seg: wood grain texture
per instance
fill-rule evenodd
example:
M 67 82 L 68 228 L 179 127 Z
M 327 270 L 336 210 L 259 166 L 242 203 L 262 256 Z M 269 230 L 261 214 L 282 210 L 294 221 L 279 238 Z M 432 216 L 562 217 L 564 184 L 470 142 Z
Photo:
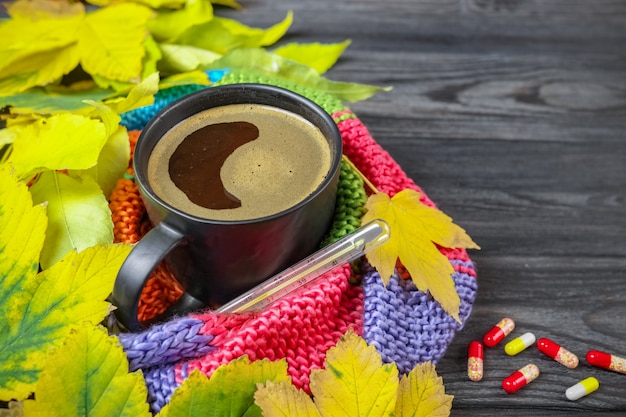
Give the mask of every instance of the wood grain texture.
M 264 27 L 277 22 L 289 10 L 294 10 L 294 24 L 286 41 L 353 41 L 341 60 L 328 74 L 330 79 L 394 86 L 393 90 L 351 106 L 378 141 L 439 206 L 465 228 L 483 249 L 470 253 L 478 268 L 479 291 L 472 315 L 437 366 L 449 393 L 455 395 L 452 416 L 495 416 L 626 415 L 626 376 L 590 367 L 583 358 L 592 347 L 626 356 L 626 51 L 626 0 L 386 0 L 317 1 L 252 0 L 244 3 L 246 12 L 233 15 L 249 24 Z M 484 380 L 471 383 L 466 374 L 467 345 L 507 315 L 518 323 L 514 336 L 530 330 L 538 337 L 550 337 L 582 358 L 579 367 L 571 371 L 539 353 L 534 345 L 514 358 L 506 355 L 501 346 L 486 351 Z M 501 379 L 530 362 L 536 363 L 543 373 L 530 386 L 510 396 L 501 389 Z M 572 403 L 565 398 L 565 389 L 590 375 L 597 377 L 602 385 L 594 394 Z
M 294 24 L 283 42 L 338 42 L 349 38 L 353 42 L 337 65 L 327 75 L 332 79 L 394 87 L 392 91 L 350 105 L 374 136 L 439 207 L 463 226 L 483 249 L 470 253 L 478 268 L 479 291 L 472 315 L 437 366 L 449 393 L 454 396 L 452 416 L 589 416 L 626 415 L 626 376 L 590 367 L 583 358 L 591 347 L 626 356 L 626 4 L 624 0 L 241 0 L 245 11 L 219 9 L 219 13 L 262 28 L 280 21 L 290 9 L 294 11 Z M 466 347 L 506 315 L 517 321 L 516 336 L 530 330 L 540 337 L 549 337 L 581 356 L 581 366 L 571 371 L 539 353 L 534 346 L 515 357 L 508 357 L 500 346 L 486 351 L 484 380 L 471 383 L 466 374 Z M 542 373 L 532 385 L 511 396 L 500 388 L 502 379 L 530 361 L 538 364 Z M 601 384 L 598 392 L 572 403 L 565 398 L 564 389 L 588 376 L 596 376 Z

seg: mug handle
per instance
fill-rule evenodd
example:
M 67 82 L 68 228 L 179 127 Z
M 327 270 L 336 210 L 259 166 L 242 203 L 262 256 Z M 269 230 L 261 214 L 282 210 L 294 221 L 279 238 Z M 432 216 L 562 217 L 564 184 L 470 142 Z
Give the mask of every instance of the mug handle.
M 142 291 L 151 273 L 170 251 L 184 243 L 184 235 L 180 232 L 165 222 L 161 222 L 146 234 L 142 239 L 137 242 L 122 265 L 117 275 L 112 294 L 112 301 L 116 307 L 115 314 L 118 321 L 127 329 L 131 331 L 139 331 L 143 327 L 138 319 L 138 305 Z M 183 314 L 204 307 L 205 304 L 184 291 L 181 296 L 162 316 L 169 316 L 175 314 Z

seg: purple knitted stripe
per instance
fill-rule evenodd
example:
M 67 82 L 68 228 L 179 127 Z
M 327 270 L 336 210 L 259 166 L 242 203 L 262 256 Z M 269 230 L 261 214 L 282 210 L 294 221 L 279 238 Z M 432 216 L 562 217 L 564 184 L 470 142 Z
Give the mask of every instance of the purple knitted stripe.
M 153 366 L 174 363 L 184 359 L 194 358 L 203 356 L 216 348 L 208 344 L 213 339 L 213 335 L 203 335 L 199 333 L 205 323 L 199 319 L 184 317 L 175 319 L 160 325 L 156 325 L 141 333 L 126 333 L 118 335 L 129 360 L 129 365 L 131 370 Z
M 364 337 L 367 342 L 377 348 L 385 363 L 395 362 L 401 373 L 408 373 L 419 363 L 430 361 L 436 363 L 444 354 L 456 332 L 464 326 L 445 313 L 439 304 L 428 295 L 416 289 L 412 281 L 403 279 L 394 274 L 385 288 L 377 271 L 367 264 L 363 278 L 364 300 Z M 477 286 L 476 279 L 464 273 L 455 272 L 452 276 L 461 300 L 459 315 L 463 324 L 470 313 L 476 296 Z M 471 263 L 467 267 L 474 267 Z
M 164 366 L 157 366 L 150 368 L 144 370 L 144 377 L 148 391 L 148 400 L 152 413 L 156 414 L 168 403 L 171 396 L 178 386 L 176 382 L 175 365 L 168 365 Z

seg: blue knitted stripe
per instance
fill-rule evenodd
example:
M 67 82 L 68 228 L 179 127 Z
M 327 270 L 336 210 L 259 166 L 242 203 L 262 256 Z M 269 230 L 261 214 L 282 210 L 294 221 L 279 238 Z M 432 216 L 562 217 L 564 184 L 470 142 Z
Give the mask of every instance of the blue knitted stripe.
M 433 300 L 429 295 L 417 290 L 412 280 L 400 278 L 395 274 L 391 277 L 386 289 L 377 271 L 366 263 L 364 267 L 363 285 L 364 293 L 364 337 L 368 344 L 374 345 L 380 353 L 385 363 L 395 362 L 402 373 L 408 373 L 419 363 L 427 361 L 437 362 L 444 354 L 455 333 L 464 326 L 444 312 L 439 303 Z M 459 315 L 462 323 L 469 317 L 476 295 L 477 283 L 475 278 L 467 274 L 456 272 L 452 275 L 461 300 Z

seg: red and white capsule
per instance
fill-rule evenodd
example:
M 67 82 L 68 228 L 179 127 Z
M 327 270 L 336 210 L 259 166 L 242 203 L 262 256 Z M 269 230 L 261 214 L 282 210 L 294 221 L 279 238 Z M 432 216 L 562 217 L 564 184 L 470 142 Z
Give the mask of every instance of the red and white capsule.
M 470 380 L 475 381 L 480 381 L 483 377 L 484 373 L 483 368 L 484 355 L 484 351 L 483 344 L 476 340 L 471 342 L 468 347 L 468 364 L 467 373 Z
M 483 340 L 484 344 L 489 347 L 494 347 L 515 329 L 515 324 L 513 320 L 509 318 L 504 318 L 492 328 L 484 335 Z
M 595 350 L 591 350 L 587 352 L 586 358 L 588 363 L 594 366 L 620 373 L 626 374 L 626 359 L 604 352 Z
M 579 363 L 579 358 L 574 354 L 569 351 L 558 344 L 547 338 L 540 338 L 537 342 L 537 346 L 538 350 L 562 365 L 568 368 L 572 369 L 577 367 Z
M 502 381 L 502 387 L 506 392 L 510 394 L 514 393 L 536 379 L 539 375 L 540 372 L 538 367 L 533 364 L 529 364 L 516 371 Z

